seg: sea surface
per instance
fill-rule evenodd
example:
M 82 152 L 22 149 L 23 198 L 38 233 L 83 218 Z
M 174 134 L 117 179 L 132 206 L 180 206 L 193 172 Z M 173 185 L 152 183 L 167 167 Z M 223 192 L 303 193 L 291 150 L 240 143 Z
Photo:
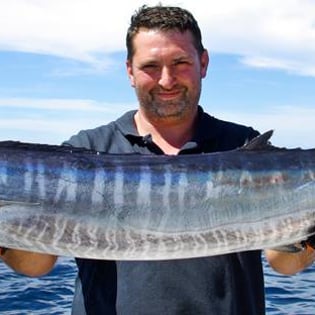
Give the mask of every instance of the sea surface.
M 0 261 L 0 314 L 11 315 L 59 315 L 70 314 L 72 300 L 74 289 L 74 282 L 76 274 L 76 269 L 74 261 L 68 258 L 60 258 L 57 263 L 54 269 L 49 275 L 39 278 L 29 278 L 14 273 Z M 267 315 L 315 315 L 315 265 L 294 276 L 284 276 L 277 274 L 271 270 L 263 259 L 265 273 L 266 301 Z

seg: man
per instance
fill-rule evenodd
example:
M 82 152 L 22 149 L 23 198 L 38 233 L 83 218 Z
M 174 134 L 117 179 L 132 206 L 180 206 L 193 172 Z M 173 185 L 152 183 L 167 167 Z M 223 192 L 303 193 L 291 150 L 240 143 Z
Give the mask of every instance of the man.
M 159 6 L 143 7 L 132 17 L 126 40 L 128 54 L 127 59 L 127 71 L 131 84 L 135 89 L 139 102 L 139 110 L 128 112 L 116 121 L 92 130 L 86 130 L 71 138 L 66 144 L 111 153 L 172 154 L 200 153 L 229 150 L 243 145 L 247 140 L 257 136 L 258 132 L 251 128 L 216 119 L 205 113 L 198 104 L 201 91 L 201 80 L 206 76 L 209 57 L 202 44 L 200 29 L 193 16 L 186 10 L 176 7 Z M 72 314 L 78 315 L 83 314 L 206 314 L 221 315 L 236 314 L 240 315 L 251 314 L 265 314 L 263 277 L 260 251 L 252 251 L 212 257 L 167 261 L 145 261 L 141 262 L 76 259 L 78 267 L 78 276 Z M 3 251 L 2 259 L 16 271 L 35 276 L 48 272 L 54 265 L 56 257 L 48 255 L 29 253 L 10 249 Z M 266 251 L 266 256 L 270 263 L 277 271 L 288 274 L 300 271 L 314 260 L 314 251 L 308 246 L 304 251 L 293 253 L 272 250 Z

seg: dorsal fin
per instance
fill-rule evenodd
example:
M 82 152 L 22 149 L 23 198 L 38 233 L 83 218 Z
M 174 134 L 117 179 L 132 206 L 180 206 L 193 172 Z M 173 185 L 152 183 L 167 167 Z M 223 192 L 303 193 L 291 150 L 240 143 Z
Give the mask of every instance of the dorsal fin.
M 250 150 L 269 149 L 276 149 L 276 147 L 272 146 L 271 142 L 269 141 L 270 139 L 273 134 L 273 130 L 270 130 L 256 137 L 248 142 L 243 146 L 239 149 L 244 150 Z

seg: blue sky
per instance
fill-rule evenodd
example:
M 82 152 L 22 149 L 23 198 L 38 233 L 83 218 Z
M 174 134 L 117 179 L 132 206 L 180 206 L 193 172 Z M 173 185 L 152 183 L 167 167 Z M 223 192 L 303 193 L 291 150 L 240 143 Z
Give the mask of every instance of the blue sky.
M 0 140 L 10 139 L 24 141 L 58 144 L 81 129 L 92 128 L 115 119 L 127 110 L 137 108 L 137 101 L 127 78 L 125 68 L 125 34 L 131 14 L 142 4 L 154 4 L 158 2 L 130 0 L 125 3 L 117 1 L 109 6 L 103 0 L 0 0 Z M 203 90 L 200 104 L 211 114 L 219 118 L 250 125 L 261 131 L 274 129 L 273 143 L 278 146 L 310 148 L 315 146 L 315 0 L 226 0 L 188 1 L 166 1 L 162 3 L 182 6 L 190 10 L 198 20 L 202 30 L 204 44 L 209 51 L 211 60 L 207 76 L 203 82 Z

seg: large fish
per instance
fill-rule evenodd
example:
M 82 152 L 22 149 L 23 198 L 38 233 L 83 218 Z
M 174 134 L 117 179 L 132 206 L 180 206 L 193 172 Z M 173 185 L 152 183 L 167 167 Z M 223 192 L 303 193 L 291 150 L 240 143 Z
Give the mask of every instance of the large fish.
M 90 258 L 124 260 L 142 260 L 173 259 L 216 255 L 239 251 L 269 248 L 297 242 L 306 238 L 314 231 L 315 217 L 315 149 L 308 150 L 275 148 L 267 143 L 272 132 L 268 132 L 238 150 L 208 154 L 173 156 L 137 155 L 110 155 L 66 147 L 8 142 L 0 143 L 0 246 L 61 255 Z

